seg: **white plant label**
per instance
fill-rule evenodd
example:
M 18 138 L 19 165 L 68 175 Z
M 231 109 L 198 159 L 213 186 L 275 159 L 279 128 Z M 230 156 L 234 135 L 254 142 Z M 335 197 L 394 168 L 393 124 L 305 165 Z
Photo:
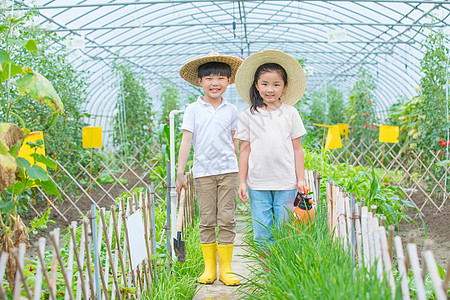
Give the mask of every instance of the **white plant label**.
M 131 215 L 127 218 L 127 226 L 128 234 L 130 245 L 131 261 L 132 269 L 135 270 L 138 265 L 145 259 L 147 254 L 146 249 L 143 218 L 141 209 L 137 211 Z

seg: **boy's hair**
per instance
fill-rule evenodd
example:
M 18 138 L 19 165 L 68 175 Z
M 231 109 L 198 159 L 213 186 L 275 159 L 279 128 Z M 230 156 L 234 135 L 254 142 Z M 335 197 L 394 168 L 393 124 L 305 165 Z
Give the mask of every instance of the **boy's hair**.
M 259 92 L 256 87 L 258 81 L 262 74 L 269 72 L 278 72 L 286 86 L 288 82 L 287 74 L 284 68 L 278 64 L 274 63 L 265 63 L 258 67 L 255 72 L 254 79 L 253 83 L 250 88 L 250 95 L 251 105 L 250 109 L 251 113 L 258 111 L 257 107 L 268 106 L 264 102 Z
M 232 77 L 231 76 L 231 68 L 228 64 L 220 62 L 210 62 L 203 64 L 198 67 L 198 78 L 202 79 L 201 78 L 212 75 L 226 76 L 228 78 Z

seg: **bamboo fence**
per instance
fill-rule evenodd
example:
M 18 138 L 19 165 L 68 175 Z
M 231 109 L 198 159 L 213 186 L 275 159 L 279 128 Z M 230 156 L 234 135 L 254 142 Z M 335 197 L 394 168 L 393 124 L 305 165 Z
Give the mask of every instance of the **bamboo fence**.
M 158 234 L 155 230 L 155 195 L 154 190 L 149 189 L 145 191 L 119 200 L 107 214 L 105 208 L 97 209 L 94 204 L 91 211 L 87 212 L 80 225 L 73 221 L 69 227 L 69 238 L 66 242 L 69 246 L 65 250 L 60 244 L 60 228 L 53 230 L 50 234 L 50 246 L 44 238 L 40 238 L 35 247 L 37 254 L 37 266 L 35 270 L 25 275 L 25 258 L 26 246 L 23 242 L 15 249 L 0 255 L 0 299 L 7 300 L 3 278 L 6 272 L 15 272 L 15 283 L 12 292 L 14 299 L 41 299 L 43 288 L 49 293 L 51 299 L 127 299 L 131 297 L 140 298 L 144 290 L 151 298 L 151 286 L 153 281 L 157 279 L 156 250 Z M 132 252 L 133 245 L 136 241 L 136 227 L 128 228 L 130 217 L 137 213 L 142 214 L 142 228 L 144 233 L 145 253 L 143 260 L 132 264 Z M 194 204 L 192 182 L 192 174 L 188 174 L 189 186 L 186 196 L 186 205 L 182 208 L 184 215 L 184 226 L 183 231 L 192 224 L 194 217 Z M 15 270 L 8 270 L 8 255 L 13 255 L 16 262 Z M 58 285 L 65 287 L 64 291 L 57 294 Z M 164 229 L 160 236 L 165 236 Z M 50 247 L 50 252 L 44 250 Z
M 439 212 L 441 211 L 450 195 L 450 166 L 445 163 L 446 157 L 440 152 L 436 153 L 432 151 L 405 149 L 404 145 L 383 143 L 377 141 L 364 139 L 359 140 L 349 139 L 343 142 L 343 148 L 328 151 L 328 156 L 333 164 L 345 163 L 354 166 L 358 166 L 364 168 L 370 167 L 372 162 L 375 168 L 379 168 L 382 172 L 379 179 L 381 182 L 385 179 L 394 185 L 401 187 L 405 193 L 407 200 L 411 201 L 418 210 L 424 215 L 424 207 L 429 205 Z M 413 198 L 416 193 L 417 197 Z
M 48 196 L 45 192 L 38 188 L 39 194 L 48 205 L 52 207 L 53 211 L 67 223 L 74 221 L 69 216 L 72 211 L 77 211 L 79 216 L 86 216 L 83 208 L 94 204 L 98 210 L 102 206 L 114 203 L 119 195 L 125 192 L 131 196 L 135 188 L 142 187 L 148 189 L 153 189 L 155 198 L 161 202 L 165 202 L 166 176 L 162 177 L 156 169 L 159 163 L 158 161 L 152 163 L 146 159 L 149 156 L 156 156 L 158 150 L 147 144 L 143 145 L 134 145 L 130 153 L 126 158 L 122 157 L 117 153 L 112 154 L 114 158 L 107 162 L 100 161 L 96 169 L 95 173 L 91 172 L 93 162 L 84 165 L 79 162 L 69 170 L 68 166 L 69 162 L 63 164 L 57 161 L 58 169 L 53 174 L 49 175 L 50 179 L 56 184 L 62 198 L 62 203 L 57 199 Z M 112 183 L 102 183 L 101 178 L 106 175 L 112 179 Z M 41 217 L 40 211 L 33 206 L 35 205 L 30 205 L 31 208 L 38 217 Z M 152 181 L 151 176 L 157 179 Z M 127 179 L 127 183 L 122 182 Z M 152 186 L 152 182 L 156 183 Z
M 370 208 L 364 205 L 364 198 L 360 203 L 356 202 L 355 196 L 347 194 L 342 188 L 335 186 L 330 182 L 326 184 L 328 224 L 330 231 L 334 233 L 334 238 L 341 241 L 346 249 L 350 250 L 352 259 L 357 265 L 368 269 L 375 268 L 380 281 L 385 275 L 389 283 L 394 299 L 398 288 L 396 284 L 395 273 L 400 283 L 400 289 L 402 299 L 411 299 L 411 292 L 407 278 L 411 278 L 410 269 L 415 284 L 417 299 L 421 300 L 427 299 L 424 281 L 428 273 L 430 277 L 437 300 L 447 299 L 450 275 L 450 261 L 443 279 L 442 280 L 431 248 L 432 242 L 427 240 L 423 249 L 420 261 L 417 246 L 414 241 L 416 237 L 414 233 L 410 233 L 405 253 L 401 238 L 394 234 L 394 226 L 385 227 L 386 218 L 375 213 L 377 208 L 374 204 Z

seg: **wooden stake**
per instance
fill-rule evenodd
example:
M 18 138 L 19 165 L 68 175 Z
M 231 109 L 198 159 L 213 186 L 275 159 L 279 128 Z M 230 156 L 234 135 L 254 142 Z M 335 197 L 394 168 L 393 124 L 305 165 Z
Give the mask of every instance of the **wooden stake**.
M 101 210 L 100 211 L 101 223 L 103 224 L 103 228 L 105 236 L 105 241 L 107 248 L 108 253 L 108 257 L 111 262 L 113 261 L 113 258 L 111 249 L 111 245 L 107 231 L 106 221 L 105 218 L 104 209 L 103 209 Z M 113 264 L 111 264 L 111 270 L 113 274 L 113 280 L 117 290 L 120 291 L 120 286 L 119 285 L 117 277 L 117 273 Z M 121 293 L 119 292 L 117 296 L 119 300 L 123 299 L 122 298 Z M 106 290 L 107 292 L 107 288 L 106 286 Z
M 408 243 L 414 243 L 414 241 L 416 237 L 416 233 L 414 232 L 410 232 L 408 236 Z M 410 263 L 409 258 L 409 253 L 408 251 L 406 252 L 405 265 L 406 270 L 408 273 Z
M 401 282 L 402 295 L 404 300 L 410 300 L 407 269 L 405 267 L 405 259 L 402 244 L 401 238 L 397 235 L 394 239 L 396 251 L 398 268 Z
M 126 273 L 126 267 L 123 258 L 120 241 L 120 231 L 118 230 L 116 214 L 115 209 L 116 209 L 115 206 L 112 206 L 111 209 L 113 219 L 115 238 L 116 236 L 116 247 L 118 252 L 119 260 L 121 266 L 122 272 L 122 277 L 124 277 Z M 125 287 L 128 287 L 127 280 L 124 280 Z M 120 293 L 120 290 L 117 291 Z
M 25 257 L 26 245 L 25 243 L 20 243 L 19 245 L 19 249 L 15 248 L 12 251 L 13 255 L 15 256 L 17 269 L 16 278 L 16 284 L 14 288 L 14 299 L 18 299 L 19 299 L 20 295 L 21 285 L 22 281 L 28 298 L 28 299 L 32 299 L 32 296 L 31 291 L 27 283 L 26 277 L 24 273 L 24 261 Z M 18 294 L 15 293 L 20 293 Z M 17 298 L 16 297 L 17 294 Z
M 416 283 L 416 289 L 417 299 L 420 300 L 426 300 L 425 288 L 421 273 L 419 261 L 417 252 L 417 248 L 416 244 L 412 243 L 408 243 L 407 246 L 408 255 L 412 270 L 413 270 L 415 285 Z
M 61 272 L 64 278 L 69 296 L 70 299 L 73 300 L 73 295 L 71 287 L 71 281 L 68 277 L 68 275 L 64 266 L 64 263 L 60 254 L 59 247 L 59 241 L 56 239 L 59 238 L 59 229 L 58 231 L 54 230 L 55 231 L 50 232 L 51 241 L 52 241 L 57 258 L 57 261 L 58 259 L 61 270 Z
M 389 255 L 392 265 L 393 259 L 393 247 L 394 233 L 395 227 L 394 225 L 390 225 L 388 228 L 389 232 L 389 236 L 388 247 Z
M 39 245 L 37 248 L 37 252 L 39 260 L 41 265 L 44 266 L 46 265 L 44 259 L 45 243 L 46 239 L 41 237 L 38 241 Z M 44 276 L 45 279 L 50 292 L 50 297 L 54 300 L 56 300 L 56 292 L 54 288 L 51 284 L 51 279 L 50 279 L 46 268 L 44 267 L 42 268 Z
M 437 268 L 435 259 L 432 250 L 431 252 L 432 243 L 429 239 L 425 241 L 426 245 L 428 242 L 427 248 L 424 252 L 423 250 L 424 265 L 426 263 L 435 291 L 436 296 L 438 300 L 447 300 L 447 297 L 442 285 L 442 283 L 439 272 Z
M 83 265 L 82 261 L 78 252 L 76 241 L 76 225 L 75 227 L 76 221 L 73 225 L 74 221 L 69 227 L 70 233 L 71 233 L 71 237 L 73 244 L 74 252 L 78 268 L 79 277 L 81 284 L 81 288 L 83 292 L 83 296 L 85 300 L 88 300 L 89 296 L 87 291 L 86 288 L 83 271 Z M 78 283 L 77 286 L 78 288 Z
M 446 269 L 447 271 L 444 278 L 443 283 L 443 288 L 445 293 L 447 294 L 448 289 L 449 285 L 450 277 L 450 259 L 447 265 L 447 269 Z M 1 272 L 0 274 L 1 276 Z
M 89 237 L 89 221 L 87 218 L 83 218 L 84 229 L 85 235 L 85 241 L 86 261 L 86 269 L 88 274 L 90 290 L 91 290 L 91 296 L 93 299 L 97 299 L 95 291 L 93 275 L 92 276 L 91 261 L 91 257 L 90 253 L 91 249 L 90 244 L 91 246 L 91 240 Z
M 3 280 L 6 266 L 8 261 L 9 255 L 8 253 L 4 252 L 2 252 L 0 258 L 0 296 L 2 299 L 3 300 L 8 300 L 6 293 L 3 287 Z

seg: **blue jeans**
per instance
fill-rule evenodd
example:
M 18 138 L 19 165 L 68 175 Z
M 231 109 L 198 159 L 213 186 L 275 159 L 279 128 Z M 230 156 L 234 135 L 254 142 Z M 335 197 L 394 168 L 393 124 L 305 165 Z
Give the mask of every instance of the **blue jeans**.
M 298 189 L 290 190 L 254 190 L 248 189 L 250 202 L 254 236 L 255 241 L 264 243 L 273 242 L 273 237 L 270 230 L 275 224 L 280 225 L 285 220 L 289 218 L 289 213 L 293 211 L 294 208 L 293 203 Z

